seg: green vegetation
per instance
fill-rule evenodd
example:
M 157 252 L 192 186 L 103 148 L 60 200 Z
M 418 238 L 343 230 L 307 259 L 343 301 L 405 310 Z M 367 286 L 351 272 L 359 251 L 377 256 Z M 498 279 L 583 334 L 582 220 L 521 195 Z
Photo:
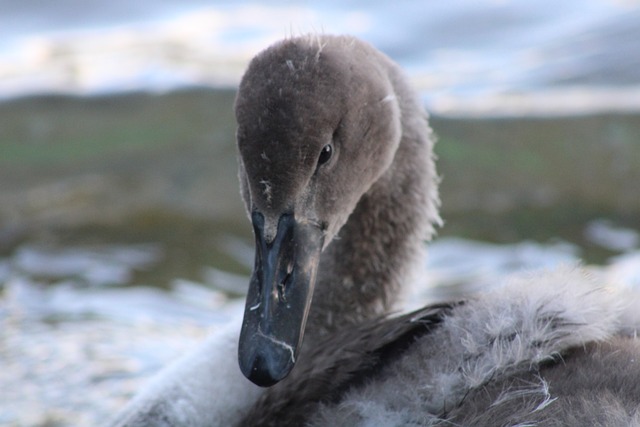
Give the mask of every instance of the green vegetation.
M 165 248 L 166 261 L 160 269 L 143 274 L 142 281 L 163 284 L 169 276 L 199 279 L 201 265 L 210 265 L 245 274 L 247 269 L 227 254 L 221 244 L 229 235 L 248 240 L 250 236 L 237 188 L 234 136 L 233 91 L 193 89 L 158 95 L 138 93 L 88 98 L 49 96 L 24 98 L 0 104 L 0 252 L 7 253 L 25 240 L 50 244 L 158 242 Z M 541 241 L 562 238 L 586 248 L 585 259 L 596 263 L 611 254 L 592 246 L 582 237 L 585 223 L 605 216 L 620 225 L 640 229 L 640 114 L 621 114 L 578 117 L 479 119 L 433 117 L 431 122 L 439 141 L 436 147 L 439 173 L 443 176 L 441 191 L 446 226 L 439 233 L 498 242 L 514 242 L 526 239 Z
M 62 96 L 49 96 L 25 98 L 0 104 L 0 167 L 40 167 L 67 166 L 71 168 L 79 163 L 104 158 L 130 155 L 145 150 L 153 151 L 186 141 L 196 143 L 224 136 L 228 145 L 234 129 L 232 110 L 234 93 L 230 91 L 217 92 L 202 90 L 194 90 L 160 95 L 138 94 L 119 95 L 91 98 L 81 98 Z

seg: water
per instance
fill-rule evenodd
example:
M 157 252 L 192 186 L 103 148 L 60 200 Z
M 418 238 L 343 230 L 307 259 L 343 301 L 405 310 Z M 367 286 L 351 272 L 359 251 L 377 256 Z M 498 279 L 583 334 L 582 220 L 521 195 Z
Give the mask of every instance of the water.
M 248 277 L 218 271 L 205 265 L 202 282 L 175 278 L 167 291 L 142 285 L 135 279 L 135 269 L 162 268 L 163 253 L 156 244 L 66 247 L 56 251 L 25 243 L 11 256 L 0 260 L 0 283 L 4 284 L 0 299 L 0 381 L 0 424 L 8 426 L 98 426 L 116 411 L 160 369 L 188 351 L 213 331 L 241 314 L 244 304 L 243 297 L 224 291 L 228 289 L 238 290 L 238 282 L 248 283 Z M 559 241 L 546 244 L 523 242 L 511 245 L 499 245 L 454 238 L 441 238 L 432 243 L 425 264 L 425 274 L 411 286 L 406 296 L 407 308 L 462 295 L 499 284 L 509 273 L 547 269 L 579 262 L 580 247 Z M 586 226 L 585 233 L 604 246 L 621 236 L 630 244 L 621 249 L 602 266 L 589 266 L 592 273 L 601 275 L 604 283 L 638 289 L 640 285 L 640 232 L 601 221 Z M 246 243 L 230 239 L 226 244 L 242 264 L 250 265 L 252 255 Z M 93 271 L 100 271 L 97 283 Z
M 41 92 L 102 93 L 143 89 L 157 91 L 190 85 L 235 86 L 248 60 L 265 46 L 290 34 L 316 32 L 353 34 L 370 42 L 394 58 L 407 70 L 431 111 L 450 114 L 520 114 L 524 112 L 545 114 L 640 109 L 640 3 L 631 1 L 581 0 L 557 1 L 457 0 L 445 2 L 393 2 L 283 1 L 262 5 L 250 1 L 226 2 L 109 2 L 91 1 L 80 4 L 69 0 L 52 3 L 4 2 L 0 16 L 0 97 L 9 97 Z

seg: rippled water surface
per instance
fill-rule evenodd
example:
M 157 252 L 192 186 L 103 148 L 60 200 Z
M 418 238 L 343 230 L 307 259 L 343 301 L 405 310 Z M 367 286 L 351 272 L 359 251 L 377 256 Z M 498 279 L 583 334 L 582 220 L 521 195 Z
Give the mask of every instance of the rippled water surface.
M 162 249 L 155 245 L 114 245 L 87 247 L 70 247 L 54 251 L 26 244 L 12 256 L 0 260 L 0 281 L 3 285 L 0 303 L 0 358 L 3 368 L 0 374 L 0 423 L 9 426 L 94 426 L 102 422 L 114 413 L 161 368 L 193 347 L 218 327 L 240 316 L 244 303 L 239 293 L 249 277 L 245 275 L 235 275 L 203 265 L 201 281 L 174 279 L 166 289 L 146 286 L 136 281 L 135 271 L 155 268 L 163 262 Z M 425 265 L 426 273 L 409 289 L 406 308 L 433 301 L 455 297 L 499 284 L 510 273 L 575 264 L 579 259 L 580 247 L 564 242 L 545 244 L 526 242 L 510 245 L 490 244 L 456 238 L 442 238 L 432 243 Z M 611 257 L 603 266 L 590 268 L 613 286 L 640 287 L 640 232 L 600 222 L 591 224 L 585 232 L 599 245 L 616 244 L 617 255 Z M 244 241 L 235 241 L 237 260 L 248 267 L 251 262 L 251 249 Z

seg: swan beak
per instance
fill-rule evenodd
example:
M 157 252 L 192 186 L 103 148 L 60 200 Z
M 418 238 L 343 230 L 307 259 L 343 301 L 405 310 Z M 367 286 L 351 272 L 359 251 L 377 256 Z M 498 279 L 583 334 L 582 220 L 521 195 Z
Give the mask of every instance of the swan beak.
M 285 214 L 280 217 L 275 238 L 268 244 L 264 238 L 264 217 L 260 212 L 253 212 L 252 219 L 256 242 L 255 265 L 249 286 L 238 350 L 239 364 L 242 372 L 247 378 L 258 386 L 267 387 L 275 384 L 287 376 L 294 365 L 301 345 L 316 278 L 316 273 L 325 234 L 317 224 L 304 221 L 297 221 L 293 214 Z

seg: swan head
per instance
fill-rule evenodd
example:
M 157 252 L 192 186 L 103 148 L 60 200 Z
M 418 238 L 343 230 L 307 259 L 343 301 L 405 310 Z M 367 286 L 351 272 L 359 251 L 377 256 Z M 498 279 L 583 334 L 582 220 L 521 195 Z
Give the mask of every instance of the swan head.
M 321 254 L 339 232 L 360 199 L 391 165 L 401 137 L 400 111 L 388 73 L 387 65 L 369 46 L 350 38 L 304 37 L 282 41 L 262 52 L 252 60 L 242 79 L 235 106 L 241 192 L 252 222 L 256 245 L 255 265 L 248 292 L 239 346 L 239 363 L 244 376 L 260 386 L 271 386 L 287 376 L 293 367 L 301 345 Z

